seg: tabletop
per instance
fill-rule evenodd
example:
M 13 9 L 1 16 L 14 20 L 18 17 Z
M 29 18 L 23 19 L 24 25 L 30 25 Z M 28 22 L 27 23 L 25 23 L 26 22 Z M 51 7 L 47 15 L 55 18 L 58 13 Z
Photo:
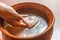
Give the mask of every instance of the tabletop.
M 0 0 L 0 2 L 3 2 L 11 6 L 15 4 L 17 4 L 23 2 L 34 2 L 39 3 L 45 5 L 49 8 L 50 8 L 50 9 L 55 15 L 55 19 L 54 30 L 53 35 L 51 40 L 60 40 L 60 21 L 59 23 L 60 19 L 60 7 L 59 3 L 60 5 L 60 0 Z M 3 37 L 1 36 L 2 34 L 0 30 L 0 38 L 1 38 Z M 0 39 L 1 40 L 3 39 Z

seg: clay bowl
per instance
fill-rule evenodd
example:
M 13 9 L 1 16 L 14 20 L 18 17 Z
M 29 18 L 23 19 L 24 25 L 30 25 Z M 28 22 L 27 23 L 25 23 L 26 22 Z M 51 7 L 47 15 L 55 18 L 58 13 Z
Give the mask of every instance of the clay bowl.
M 17 37 L 7 32 L 5 28 L 4 27 L 4 21 L 1 17 L 0 20 L 0 26 L 2 33 L 3 39 L 6 40 L 51 40 L 52 35 L 53 31 L 54 20 L 54 16 L 52 12 L 51 13 L 50 9 L 45 6 L 41 4 L 35 3 L 31 3 L 27 2 L 29 3 L 22 3 L 11 6 L 19 13 L 24 12 L 30 13 L 28 12 L 32 12 L 37 15 L 43 17 L 41 18 L 45 18 L 43 19 L 47 22 L 48 26 L 46 29 L 47 30 L 45 30 L 40 34 L 36 36 L 28 37 L 27 38 L 21 37 L 23 38 Z

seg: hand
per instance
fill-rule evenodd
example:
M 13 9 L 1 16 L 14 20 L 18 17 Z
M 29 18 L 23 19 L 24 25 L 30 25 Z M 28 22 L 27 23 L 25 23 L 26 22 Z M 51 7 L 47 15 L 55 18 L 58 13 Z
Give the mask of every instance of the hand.
M 0 17 L 2 18 L 10 24 L 14 26 L 18 26 L 23 27 L 29 26 L 23 19 L 23 17 L 18 14 L 13 8 L 5 4 L 0 2 Z M 21 24 L 17 21 L 20 21 L 21 19 L 24 23 L 25 24 Z

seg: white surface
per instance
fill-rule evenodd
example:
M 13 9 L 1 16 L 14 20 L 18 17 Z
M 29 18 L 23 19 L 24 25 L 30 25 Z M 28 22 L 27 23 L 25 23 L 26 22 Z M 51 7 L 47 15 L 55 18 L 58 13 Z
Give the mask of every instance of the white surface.
M 9 0 L 4 0 L 4 1 L 3 0 L 0 0 L 0 1 L 2 1 L 8 4 L 11 3 L 13 5 L 14 3 L 13 2 L 15 2 L 16 3 L 17 2 L 17 3 L 20 3 L 20 2 L 37 2 L 37 3 L 40 3 L 43 4 L 47 6 L 52 10 L 53 13 L 55 14 L 55 25 L 54 25 L 54 33 L 53 34 L 52 40 L 60 40 L 60 18 L 59 18 L 60 17 L 60 0 L 19 0 L 19 1 L 18 0 L 15 0 L 15 1 L 14 0 L 10 0 L 10 1 Z M 10 2 L 8 3 L 8 2 Z M 7 1 L 7 2 L 6 2 Z M 17 1 L 18 1 L 18 2 Z

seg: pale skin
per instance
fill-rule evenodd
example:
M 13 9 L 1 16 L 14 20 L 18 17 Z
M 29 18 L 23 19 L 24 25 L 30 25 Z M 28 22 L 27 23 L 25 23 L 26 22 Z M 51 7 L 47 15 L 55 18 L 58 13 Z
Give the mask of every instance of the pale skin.
M 0 3 L 0 17 L 2 18 L 10 24 L 14 26 L 27 27 L 28 26 L 29 28 L 29 24 L 26 24 L 28 23 L 24 21 L 23 17 L 18 14 L 13 8 L 1 2 Z M 23 24 L 21 24 L 17 21 L 19 21 L 22 20 L 23 22 Z

